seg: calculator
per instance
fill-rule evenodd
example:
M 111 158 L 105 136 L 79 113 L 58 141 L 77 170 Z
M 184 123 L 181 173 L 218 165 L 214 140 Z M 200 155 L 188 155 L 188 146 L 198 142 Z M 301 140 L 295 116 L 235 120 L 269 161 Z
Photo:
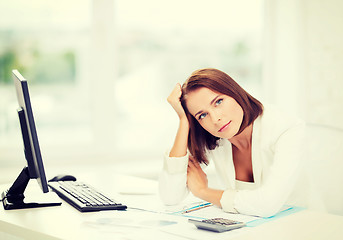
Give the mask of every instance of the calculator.
M 211 231 L 218 232 L 222 232 L 231 230 L 243 227 L 245 226 L 245 223 L 237 221 L 227 219 L 223 218 L 214 218 L 210 219 L 200 220 L 189 219 L 187 220 L 191 223 L 195 224 L 195 225 L 197 228 Z

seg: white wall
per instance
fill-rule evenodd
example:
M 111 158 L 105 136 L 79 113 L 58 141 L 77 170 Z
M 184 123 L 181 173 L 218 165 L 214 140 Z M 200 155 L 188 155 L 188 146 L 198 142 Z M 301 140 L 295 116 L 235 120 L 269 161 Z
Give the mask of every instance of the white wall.
M 322 124 L 334 127 L 343 128 L 343 108 L 341 104 L 343 100 L 343 14 L 343 1 L 339 0 L 265 0 L 265 44 L 264 48 L 265 56 L 264 75 L 265 87 L 264 96 L 266 100 L 293 111 L 310 123 Z
M 308 120 L 317 123 L 321 123 L 342 128 L 343 122 L 343 28 L 343 1 L 339 0 L 306 0 L 305 3 L 304 13 L 305 17 L 304 21 L 305 27 L 304 41 L 305 51 L 305 63 L 304 67 L 306 72 L 305 77 L 306 85 L 309 89 L 307 95 L 306 101 L 307 107 L 306 115 Z

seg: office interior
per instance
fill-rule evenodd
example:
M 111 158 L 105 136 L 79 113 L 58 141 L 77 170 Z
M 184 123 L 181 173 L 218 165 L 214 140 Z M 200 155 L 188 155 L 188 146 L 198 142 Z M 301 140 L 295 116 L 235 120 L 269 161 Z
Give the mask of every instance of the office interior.
M 311 170 L 324 205 L 314 206 L 334 214 L 343 215 L 343 193 L 341 189 L 343 179 L 340 170 L 343 166 L 343 109 L 341 104 L 343 100 L 343 45 L 343 14 L 343 2 L 339 0 L 244 0 L 240 1 L 226 0 L 197 1 L 117 0 L 31 1 L 13 0 L 0 2 L 0 160 L 1 169 L 0 183 L 12 183 L 25 162 L 18 120 L 16 113 L 17 103 L 11 75 L 11 69 L 18 69 L 29 81 L 33 108 L 41 150 L 48 178 L 60 173 L 74 174 L 76 178 L 81 171 L 95 176 L 103 174 L 95 171 L 100 166 L 107 170 L 105 174 L 121 173 L 156 180 L 162 165 L 163 154 L 171 146 L 177 127 L 177 117 L 165 99 L 175 84 L 184 81 L 191 72 L 199 68 L 212 67 L 225 71 L 254 96 L 262 101 L 274 104 L 301 117 L 308 123 Z

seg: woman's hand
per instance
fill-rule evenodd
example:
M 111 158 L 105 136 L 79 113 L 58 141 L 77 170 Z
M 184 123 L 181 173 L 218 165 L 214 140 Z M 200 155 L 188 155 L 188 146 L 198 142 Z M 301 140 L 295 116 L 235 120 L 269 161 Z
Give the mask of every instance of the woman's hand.
M 184 119 L 186 120 L 187 118 L 184 110 L 181 103 L 180 99 L 182 92 L 181 87 L 182 86 L 178 83 L 172 91 L 168 97 L 167 100 L 169 103 L 173 108 L 176 112 L 180 119 L 180 120 Z
M 193 194 L 193 195 L 201 198 L 203 192 L 207 189 L 208 189 L 208 181 L 207 176 L 200 166 L 199 164 L 194 158 L 190 157 L 189 159 L 187 173 L 187 184 L 189 189 Z
M 169 157 L 181 157 L 186 155 L 187 153 L 188 138 L 189 130 L 189 122 L 186 115 L 181 103 L 180 98 L 182 94 L 181 85 L 177 84 L 167 99 L 170 104 L 174 109 L 178 115 L 180 120 L 179 128 L 178 129 L 174 142 L 174 144 L 169 154 Z
M 193 194 L 195 196 L 206 201 L 214 204 L 218 206 L 218 207 L 222 207 L 220 201 L 222 197 L 222 195 L 224 191 L 223 190 L 219 190 L 213 189 L 208 187 L 208 181 L 207 176 L 202 169 L 199 164 L 194 158 L 190 157 L 189 160 L 188 168 L 187 173 L 187 184 L 189 189 Z

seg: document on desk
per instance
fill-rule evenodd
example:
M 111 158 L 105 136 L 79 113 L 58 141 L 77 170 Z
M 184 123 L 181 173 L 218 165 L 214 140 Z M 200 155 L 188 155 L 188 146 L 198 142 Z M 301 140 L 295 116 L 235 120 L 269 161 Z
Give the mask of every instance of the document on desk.
M 121 239 L 126 240 L 147 239 L 157 239 L 180 240 L 188 239 L 195 240 L 215 240 L 226 239 L 244 233 L 249 230 L 244 228 L 222 233 L 216 233 L 197 229 L 194 224 L 188 222 L 188 218 L 177 215 L 165 214 L 149 212 L 145 212 L 140 210 L 129 209 L 125 211 L 106 211 L 91 215 L 86 216 L 81 226 L 82 229 L 89 232 L 88 239 Z M 92 228 L 92 232 L 88 230 Z
M 207 205 L 208 203 L 191 195 L 180 204 L 176 206 L 164 206 L 157 195 L 134 195 L 121 195 L 122 199 L 128 207 L 127 211 L 115 211 L 101 212 L 94 215 L 85 215 L 84 223 L 82 225 L 86 230 L 90 228 L 96 231 L 97 236 L 102 236 L 98 239 L 113 239 L 113 235 L 117 239 L 167 239 L 180 240 L 184 239 L 211 240 L 229 239 L 248 232 L 252 230 L 254 226 L 256 226 L 270 220 L 268 219 L 240 214 L 230 214 L 215 206 L 211 205 Z M 188 222 L 188 218 L 199 219 L 215 218 L 218 217 L 226 218 L 247 223 L 249 227 L 245 227 L 222 233 L 218 233 L 197 229 L 195 225 Z M 89 235 L 89 239 L 97 239 L 91 235 Z M 190 209 L 197 209 L 197 210 L 185 212 Z M 200 208 L 198 206 L 207 206 Z
M 213 218 L 224 218 L 237 221 L 243 222 L 247 224 L 247 226 L 252 227 L 256 226 L 268 221 L 274 220 L 274 219 L 288 215 L 298 211 L 301 211 L 303 208 L 285 205 L 280 211 L 280 212 L 270 217 L 260 217 L 242 214 L 225 212 L 220 208 L 216 206 L 212 205 L 204 208 L 200 208 L 199 210 L 188 212 L 187 211 L 181 212 L 176 213 L 182 215 L 185 217 L 199 219 L 199 220 Z
M 83 223 L 81 225 L 82 230 L 89 232 L 87 239 L 116 239 L 120 240 L 155 239 L 170 239 L 180 240 L 185 239 L 176 235 L 172 232 L 167 232 L 161 231 L 164 227 L 185 223 L 186 219 L 180 217 L 161 214 L 151 212 L 147 212 L 131 209 L 124 211 L 107 211 L 99 212 L 93 215 L 85 216 Z M 92 232 L 88 230 L 92 228 Z
M 155 194 L 150 196 L 131 196 L 128 198 L 122 198 L 125 203 L 129 209 L 136 209 L 163 214 L 173 215 L 180 216 L 186 218 L 203 219 L 221 217 L 243 222 L 253 221 L 261 218 L 258 217 L 239 214 L 233 214 L 225 212 L 220 208 L 211 204 L 207 205 L 209 203 L 202 200 L 191 195 L 186 198 L 183 202 L 177 205 L 171 206 L 166 206 L 162 204 L 160 199 Z M 207 206 L 203 207 L 199 208 L 199 206 Z
M 194 226 L 190 226 L 186 224 L 179 224 L 167 226 L 162 229 L 165 232 L 171 233 L 176 232 L 181 234 L 188 239 L 206 240 L 210 240 L 229 239 L 233 237 L 237 237 L 239 235 L 244 234 L 251 230 L 255 227 L 266 222 L 271 221 L 280 217 L 286 216 L 295 212 L 301 210 L 301 208 L 286 206 L 277 214 L 274 216 L 267 218 L 252 216 L 241 214 L 233 214 L 224 212 L 223 210 L 215 206 L 211 206 L 187 213 L 183 214 L 179 212 L 174 214 L 188 218 L 199 218 L 197 219 L 215 218 L 220 217 L 243 222 L 247 224 L 247 227 L 245 227 L 226 232 L 220 233 L 216 233 L 208 231 L 198 229 Z
M 245 215 L 241 214 L 237 214 L 225 212 L 220 208 L 216 206 L 212 205 L 211 206 L 199 209 L 199 210 L 194 211 L 187 213 L 188 212 L 183 213 L 179 213 L 185 217 L 189 218 L 193 218 L 201 220 L 201 219 L 218 218 L 224 218 L 237 221 L 243 222 L 245 223 L 256 220 L 261 219 L 260 217 Z

